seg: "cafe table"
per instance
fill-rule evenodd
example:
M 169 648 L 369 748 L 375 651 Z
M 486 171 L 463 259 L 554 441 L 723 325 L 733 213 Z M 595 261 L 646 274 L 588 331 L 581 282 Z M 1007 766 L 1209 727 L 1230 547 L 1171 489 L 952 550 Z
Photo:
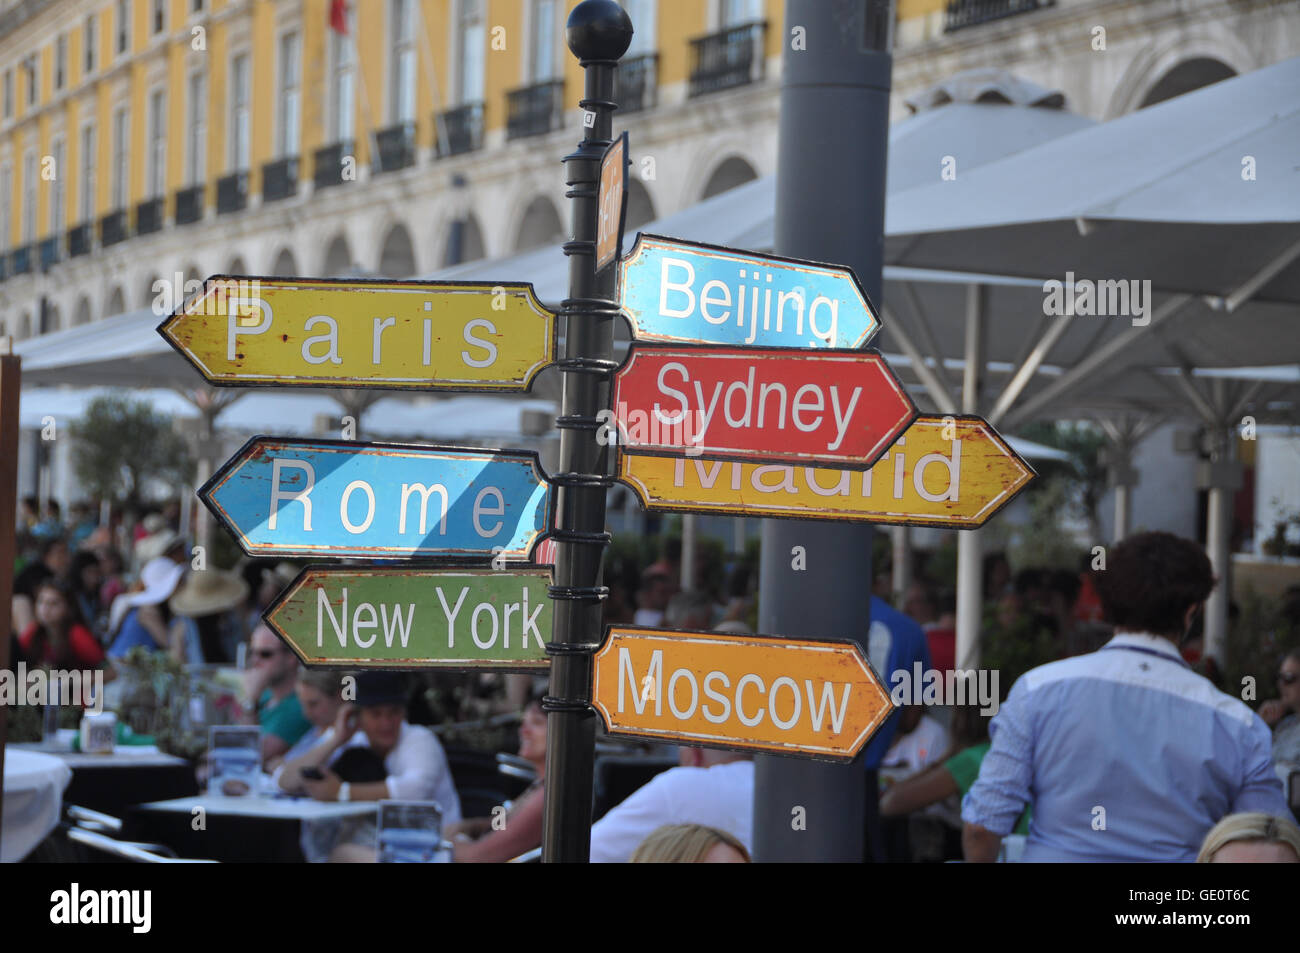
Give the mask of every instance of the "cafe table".
M 199 789 L 192 764 L 184 759 L 164 753 L 152 745 L 133 746 L 119 745 L 110 753 L 85 753 L 74 751 L 63 738 L 56 742 L 11 744 L 8 749 L 52 755 L 71 770 L 71 779 L 63 793 L 63 803 L 87 808 L 121 818 L 130 807 L 148 801 L 181 797 L 198 793 Z
M 349 820 L 375 816 L 376 802 L 319 802 L 310 799 L 268 795 L 237 797 L 203 795 L 140 804 L 128 814 L 124 836 L 128 839 L 169 845 L 182 857 L 230 862 L 301 862 L 307 859 L 303 844 L 322 841 L 321 834 Z
M 71 769 L 57 757 L 43 752 L 24 750 L 18 745 L 9 745 L 5 750 L 3 788 L 3 837 L 0 841 L 0 862 L 11 863 L 22 860 L 58 825 L 64 793 L 72 775 Z

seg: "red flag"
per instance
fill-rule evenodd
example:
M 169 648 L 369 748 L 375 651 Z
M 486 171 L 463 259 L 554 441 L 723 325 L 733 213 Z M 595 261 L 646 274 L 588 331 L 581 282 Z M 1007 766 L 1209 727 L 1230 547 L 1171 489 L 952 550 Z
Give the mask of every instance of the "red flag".
M 347 35 L 348 31 L 347 26 L 347 5 L 346 0 L 331 0 L 330 16 L 329 20 L 331 28 L 341 35 Z

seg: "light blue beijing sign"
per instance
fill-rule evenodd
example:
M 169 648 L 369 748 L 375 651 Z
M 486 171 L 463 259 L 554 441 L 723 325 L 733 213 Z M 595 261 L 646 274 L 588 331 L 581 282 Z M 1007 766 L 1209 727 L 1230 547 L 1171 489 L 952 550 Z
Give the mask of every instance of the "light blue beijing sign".
M 551 494 L 537 467 L 537 455 L 529 451 L 502 451 L 254 437 L 199 490 L 200 498 L 249 555 L 320 556 L 383 558 L 502 555 L 507 558 L 526 558 L 534 542 L 551 526 Z
M 851 268 L 751 253 L 640 233 L 630 254 L 620 264 L 620 304 L 631 323 L 635 340 L 747 346 L 856 349 L 866 346 L 881 324 Z

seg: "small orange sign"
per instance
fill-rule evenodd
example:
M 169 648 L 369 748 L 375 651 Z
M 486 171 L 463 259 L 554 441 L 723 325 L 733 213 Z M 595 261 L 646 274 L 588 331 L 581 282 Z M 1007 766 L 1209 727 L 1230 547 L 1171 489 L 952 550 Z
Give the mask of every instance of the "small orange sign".
M 598 197 L 598 223 L 596 247 L 596 270 L 600 271 L 618 259 L 621 253 L 621 244 L 626 208 L 625 170 L 627 159 L 627 133 L 623 132 L 607 149 L 601 162 Z
M 889 694 L 855 643 L 610 626 L 604 646 L 594 656 L 593 703 L 611 733 L 667 742 L 681 742 L 765 751 L 832 761 L 851 761 L 894 709 Z

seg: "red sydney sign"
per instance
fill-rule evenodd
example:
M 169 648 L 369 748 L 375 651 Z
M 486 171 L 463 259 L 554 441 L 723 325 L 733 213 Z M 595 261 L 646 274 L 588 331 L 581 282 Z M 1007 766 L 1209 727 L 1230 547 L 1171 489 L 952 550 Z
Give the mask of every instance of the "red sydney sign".
M 829 466 L 862 470 L 872 465 L 917 416 L 916 408 L 879 353 L 872 351 L 816 351 L 801 349 L 754 349 L 742 347 L 685 348 L 633 345 L 628 360 L 615 376 L 613 417 L 619 442 L 626 453 L 665 456 L 696 456 L 773 464 Z

